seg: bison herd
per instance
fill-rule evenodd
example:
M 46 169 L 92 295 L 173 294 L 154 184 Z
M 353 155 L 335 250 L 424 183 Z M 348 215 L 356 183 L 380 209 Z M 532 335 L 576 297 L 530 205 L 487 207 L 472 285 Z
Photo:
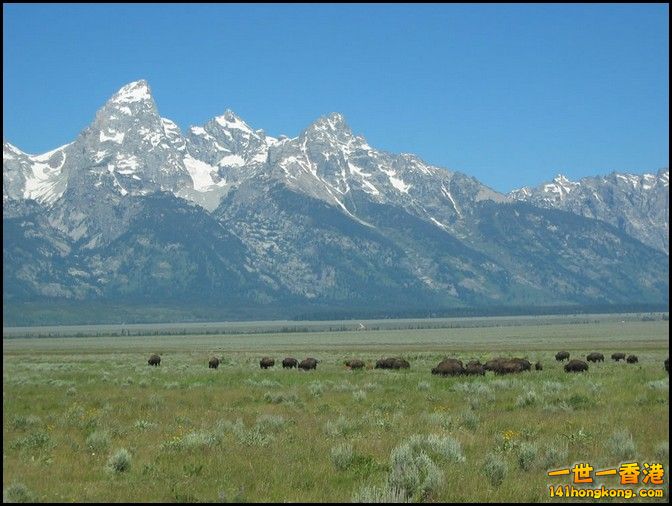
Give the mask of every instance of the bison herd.
M 531 371 L 533 365 L 525 358 L 497 358 L 489 360 L 483 365 L 478 360 L 467 362 L 466 367 L 460 359 L 446 358 L 435 367 L 431 369 L 431 374 L 443 376 L 474 375 L 485 375 L 485 371 L 491 371 L 495 374 L 500 375 L 527 371 Z M 569 358 L 570 354 L 566 351 L 562 351 L 555 354 L 556 361 L 569 360 L 564 366 L 565 372 L 582 372 L 588 370 L 588 363 L 582 360 Z M 299 362 L 296 358 L 288 357 L 282 360 L 282 368 L 298 368 L 306 371 L 315 370 L 320 361 L 314 358 L 307 358 Z M 407 360 L 397 357 L 378 359 L 375 365 L 375 369 L 410 369 L 410 364 Z M 611 355 L 612 360 L 618 362 L 622 359 L 631 364 L 638 363 L 638 357 L 632 354 L 626 357 L 625 353 L 618 352 Z M 352 370 L 358 370 L 366 367 L 366 363 L 359 359 L 351 359 L 344 362 L 345 366 Z M 593 363 L 604 362 L 604 354 L 597 352 L 586 355 L 586 360 Z M 275 359 L 268 357 L 264 357 L 259 361 L 261 369 L 267 369 L 275 366 Z M 148 365 L 159 366 L 162 358 L 156 354 L 152 354 L 148 360 Z M 217 357 L 211 357 L 208 363 L 208 368 L 217 369 L 222 361 Z M 538 361 L 533 367 L 538 371 L 544 370 L 542 364 Z M 664 360 L 664 368 L 669 374 L 669 357 Z

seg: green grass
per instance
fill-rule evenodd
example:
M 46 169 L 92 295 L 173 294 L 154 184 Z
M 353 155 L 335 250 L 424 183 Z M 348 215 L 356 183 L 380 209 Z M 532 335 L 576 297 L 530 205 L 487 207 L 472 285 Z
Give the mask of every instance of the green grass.
M 432 502 L 519 501 L 549 502 L 548 485 L 571 485 L 570 477 L 547 477 L 546 470 L 586 461 L 598 469 L 618 465 L 625 456 L 639 462 L 660 462 L 669 473 L 669 380 L 662 363 L 668 352 L 668 321 L 550 324 L 478 328 L 210 336 L 24 339 L 3 339 L 3 497 L 43 501 L 182 502 L 419 500 Z M 446 355 L 466 360 L 518 355 L 544 364 L 544 371 L 505 376 L 438 378 L 429 372 Z M 562 348 L 582 359 L 589 352 L 631 351 L 639 356 L 639 364 L 612 363 L 592 364 L 586 374 L 566 374 L 552 356 Z M 382 356 L 401 356 L 411 363 L 410 371 L 346 370 L 342 361 L 359 356 L 371 366 Z M 279 364 L 285 356 L 320 358 L 317 371 L 283 370 Z M 276 357 L 276 367 L 261 371 L 258 360 L 265 355 Z M 155 351 L 163 356 L 160 368 L 147 366 L 147 357 Z M 217 371 L 206 366 L 212 354 L 225 358 Z M 617 488 L 618 478 L 604 476 L 598 484 Z

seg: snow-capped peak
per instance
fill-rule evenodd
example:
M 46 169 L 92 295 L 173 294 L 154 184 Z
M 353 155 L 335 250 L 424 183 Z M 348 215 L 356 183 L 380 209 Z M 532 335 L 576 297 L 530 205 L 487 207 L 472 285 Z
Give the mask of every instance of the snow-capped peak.
M 350 127 L 346 123 L 344 116 L 335 112 L 319 118 L 308 128 L 317 130 L 340 133 L 341 132 L 351 133 Z
M 240 130 L 247 133 L 257 135 L 252 128 L 251 128 L 239 117 L 232 111 L 227 109 L 223 115 L 214 118 L 215 122 L 224 128 Z
M 111 101 L 115 103 L 132 103 L 147 100 L 152 100 L 151 92 L 148 84 L 146 80 L 142 79 L 137 81 L 132 82 L 124 86 L 112 97 Z

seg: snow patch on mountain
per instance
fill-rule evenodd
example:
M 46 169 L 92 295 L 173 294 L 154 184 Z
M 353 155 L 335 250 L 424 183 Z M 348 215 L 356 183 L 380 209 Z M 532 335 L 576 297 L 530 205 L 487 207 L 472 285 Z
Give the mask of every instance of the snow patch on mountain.
M 199 191 L 206 191 L 212 188 L 212 186 L 226 186 L 226 181 L 221 179 L 218 183 L 214 181 L 213 174 L 217 174 L 217 169 L 214 167 L 206 163 L 187 155 L 183 160 L 185 166 L 193 182 L 194 190 Z
M 411 187 L 411 185 L 407 184 L 401 179 L 397 177 L 396 171 L 392 170 L 386 170 L 381 168 L 381 171 L 385 173 L 388 177 L 390 182 L 399 192 L 404 193 L 408 193 L 408 191 Z
M 100 142 L 112 141 L 118 144 L 122 144 L 126 133 L 121 132 L 117 132 L 109 129 L 109 135 L 102 131 L 100 132 L 99 137 Z

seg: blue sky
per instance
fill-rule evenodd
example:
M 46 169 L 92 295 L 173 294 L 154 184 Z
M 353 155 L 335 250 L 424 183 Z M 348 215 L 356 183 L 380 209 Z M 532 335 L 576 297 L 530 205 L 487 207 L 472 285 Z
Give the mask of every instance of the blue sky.
M 172 119 L 183 129 L 204 123 L 229 107 L 251 125 L 273 135 L 295 136 L 321 115 L 340 111 L 355 133 L 364 135 L 372 146 L 389 151 L 415 153 L 430 163 L 469 174 L 500 192 L 543 182 L 561 172 L 572 179 L 615 171 L 643 173 L 669 165 L 669 8 L 667 4 L 469 5 L 355 5 L 229 5 L 225 4 L 177 5 L 35 5 L 3 4 L 3 138 L 29 153 L 41 153 L 71 141 L 93 120 L 96 111 L 121 86 L 136 79 L 147 78 L 162 116 Z

